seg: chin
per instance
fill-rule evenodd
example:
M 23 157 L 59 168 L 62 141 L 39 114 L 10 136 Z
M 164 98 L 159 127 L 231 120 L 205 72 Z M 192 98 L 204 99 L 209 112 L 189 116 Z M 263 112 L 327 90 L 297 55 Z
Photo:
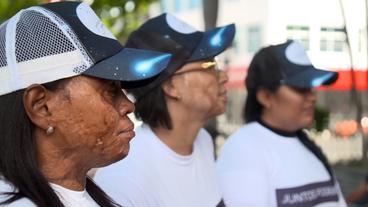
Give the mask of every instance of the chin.
M 118 154 L 115 158 L 114 160 L 113 158 L 113 162 L 115 162 L 119 161 L 123 159 L 127 156 L 129 152 L 129 149 L 130 148 L 126 149 L 122 151 L 120 151 L 122 152 Z
M 103 163 L 99 166 L 97 167 L 104 167 L 110 165 L 123 159 L 128 155 L 129 149 L 125 150 L 123 150 L 118 154 L 117 154 L 112 157 L 106 158 L 104 162 L 105 163 Z
M 128 155 L 126 154 L 122 156 L 117 158 L 112 159 L 98 166 L 99 167 L 104 167 L 110 165 L 123 159 Z
M 311 119 L 307 119 L 302 123 L 304 123 L 302 128 L 308 128 L 312 126 L 314 120 L 313 119 L 312 117 Z
M 215 117 L 220 115 L 223 114 L 224 114 L 225 110 L 226 109 L 220 109 L 222 110 L 217 110 L 212 113 L 208 116 L 209 120 L 211 118 L 215 118 Z
M 225 103 L 221 103 L 217 108 L 216 111 L 218 114 L 216 115 L 219 115 L 225 113 L 226 108 L 226 104 Z
M 225 109 L 224 109 L 220 111 L 214 116 L 216 116 L 221 115 L 225 113 Z
M 124 159 L 127 155 L 128 154 L 125 154 L 123 155 L 118 158 L 113 160 L 110 164 L 117 162 Z

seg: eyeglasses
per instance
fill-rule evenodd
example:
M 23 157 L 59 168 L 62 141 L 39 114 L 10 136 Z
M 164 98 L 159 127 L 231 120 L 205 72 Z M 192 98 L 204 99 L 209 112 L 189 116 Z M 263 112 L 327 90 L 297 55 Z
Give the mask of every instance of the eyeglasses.
M 214 67 L 215 70 L 219 70 L 218 65 L 219 64 L 215 61 L 208 61 L 210 62 L 205 62 L 201 64 L 202 69 L 208 69 L 212 67 Z
M 190 72 L 207 71 L 211 70 L 216 71 L 220 71 L 220 68 L 218 66 L 218 62 L 216 61 L 206 61 L 208 62 L 204 62 L 200 64 L 200 68 L 198 69 L 199 68 L 194 68 L 184 71 L 180 71 L 173 74 L 174 75 L 178 75 Z

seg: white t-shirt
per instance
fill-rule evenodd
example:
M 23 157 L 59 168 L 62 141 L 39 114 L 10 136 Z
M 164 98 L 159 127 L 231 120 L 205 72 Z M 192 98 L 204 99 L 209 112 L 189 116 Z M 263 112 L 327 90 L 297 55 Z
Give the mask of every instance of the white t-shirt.
M 253 122 L 244 126 L 230 137 L 223 147 L 217 163 L 217 171 L 219 175 L 221 188 L 226 206 L 229 207 L 242 207 L 246 206 L 257 207 L 309 207 L 313 206 L 317 207 L 347 207 L 338 184 L 332 180 L 326 169 L 320 160 L 301 143 L 297 137 L 285 137 L 275 133 L 257 122 Z
M 63 203 L 65 207 L 99 207 L 99 206 L 89 195 L 85 190 L 83 191 L 76 191 L 70 190 L 58 185 L 50 183 L 51 186 L 60 199 L 62 203 Z M 36 207 L 36 206 L 30 199 L 26 198 L 23 198 L 16 201 L 6 205 L 0 205 L 0 206 L 13 207 Z M 0 193 L 7 192 L 16 192 L 17 190 L 10 184 L 2 179 L 0 179 Z M 9 197 L 10 196 L 0 195 L 0 202 L 2 202 L 8 199 Z
M 101 169 L 97 170 L 94 179 L 103 190 L 117 202 L 126 207 L 213 207 L 220 203 L 221 197 L 216 177 L 213 144 L 210 135 L 204 129 L 200 129 L 197 137 L 194 143 L 193 153 L 188 156 L 183 156 L 179 155 L 172 150 L 159 139 L 155 135 L 147 125 L 143 125 L 136 130 L 136 136 L 131 142 L 130 152 L 126 158 L 116 163 Z
M 51 186 L 57 195 L 64 205 L 66 207 L 99 207 L 99 206 L 90 196 L 86 190 L 80 191 L 76 191 L 68 189 L 56 184 L 50 183 Z

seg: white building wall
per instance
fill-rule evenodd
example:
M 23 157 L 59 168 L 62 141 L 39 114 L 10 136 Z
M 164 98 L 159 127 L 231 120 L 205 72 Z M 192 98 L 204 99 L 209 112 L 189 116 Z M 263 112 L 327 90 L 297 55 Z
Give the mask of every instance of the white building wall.
M 255 25 L 259 25 L 261 29 L 260 37 L 262 46 L 281 43 L 287 40 L 287 31 L 286 29 L 288 25 L 304 25 L 309 27 L 309 33 L 310 43 L 308 53 L 313 63 L 320 68 L 337 69 L 350 69 L 350 61 L 346 46 L 343 52 L 323 51 L 320 50 L 321 27 L 326 27 L 343 28 L 343 19 L 339 0 L 220 0 L 219 6 L 218 25 L 224 25 L 230 23 L 235 23 L 237 28 L 237 33 L 236 37 L 237 49 L 230 49 L 225 54 L 230 60 L 230 66 L 247 68 L 249 62 L 254 54 L 247 52 L 247 32 L 248 28 Z M 358 68 L 365 69 L 367 64 L 366 60 L 367 56 L 366 42 L 367 37 L 365 23 L 365 7 L 364 0 L 342 0 L 347 22 L 347 27 L 353 52 L 353 58 L 354 66 Z M 187 5 L 187 0 L 178 1 L 172 0 L 161 0 L 161 3 L 166 5 L 163 8 L 186 21 L 199 29 L 203 29 L 204 26 L 201 7 L 191 10 L 186 9 L 178 12 L 174 12 L 174 3 L 180 2 Z
M 229 56 L 231 60 L 230 63 L 232 67 L 245 67 L 253 56 L 253 54 L 247 52 L 247 40 L 248 36 L 247 31 L 249 27 L 254 26 L 259 26 L 261 31 L 260 38 L 263 45 L 267 37 L 266 35 L 268 30 L 267 25 L 268 18 L 267 0 L 220 0 L 219 6 L 218 25 L 224 25 L 232 23 L 235 23 L 237 29 L 236 34 L 235 40 L 237 45 L 237 51 L 235 51 L 230 49 L 225 55 Z
M 338 0 L 325 0 L 321 1 L 317 0 L 269 0 L 270 8 L 270 12 L 268 24 L 270 29 L 268 36 L 269 43 L 278 43 L 284 41 L 286 36 L 285 31 L 286 25 L 306 25 L 310 27 L 310 49 L 308 53 L 313 63 L 318 66 L 323 68 L 338 69 L 346 69 L 350 67 L 350 63 L 347 46 L 343 52 L 328 52 L 320 50 L 320 39 L 321 35 L 320 30 L 321 27 L 328 27 L 343 28 L 344 24 L 340 4 Z M 359 31 L 365 28 L 365 14 L 364 10 L 365 6 L 363 0 L 344 0 L 343 2 L 346 19 L 346 23 L 350 38 L 355 66 L 361 68 L 366 68 L 366 50 L 362 50 L 362 52 L 358 52 L 359 42 Z M 280 33 L 276 31 L 281 30 Z
M 189 23 L 196 28 L 200 30 L 204 30 L 204 24 L 201 0 L 197 0 L 198 2 L 199 7 L 195 8 L 189 9 L 189 0 L 160 0 L 161 6 L 162 4 L 161 12 L 166 12 L 170 13 L 183 20 Z M 180 5 L 179 7 L 183 9 L 180 11 L 176 11 L 175 8 L 175 3 L 179 3 Z

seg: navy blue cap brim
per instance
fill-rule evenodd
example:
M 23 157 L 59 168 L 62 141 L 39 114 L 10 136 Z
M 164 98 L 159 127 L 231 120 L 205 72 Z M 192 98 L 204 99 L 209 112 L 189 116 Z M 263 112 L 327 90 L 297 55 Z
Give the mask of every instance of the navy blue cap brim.
M 234 38 L 235 32 L 235 26 L 234 24 L 230 24 L 222 27 L 219 27 L 209 31 L 203 33 L 203 37 L 201 38 L 200 42 L 196 48 L 193 52 L 191 56 L 187 61 L 190 62 L 202 60 L 215 57 L 217 55 L 224 51 L 232 42 Z
M 93 66 L 82 73 L 82 74 L 99 78 L 111 80 L 117 80 L 128 83 L 139 82 L 156 76 L 166 68 L 171 58 L 171 54 L 152 51 L 137 49 L 125 48 L 113 56 L 101 61 L 97 63 Z M 135 86 L 139 88 L 139 85 Z M 142 82 L 146 84 L 148 83 Z
M 337 80 L 338 76 L 338 73 L 330 71 L 323 70 L 317 69 L 313 67 L 308 68 L 303 71 L 294 75 L 294 76 L 289 77 L 282 81 L 282 85 L 283 84 L 298 88 L 312 88 L 317 87 L 323 85 L 328 85 L 333 83 Z

